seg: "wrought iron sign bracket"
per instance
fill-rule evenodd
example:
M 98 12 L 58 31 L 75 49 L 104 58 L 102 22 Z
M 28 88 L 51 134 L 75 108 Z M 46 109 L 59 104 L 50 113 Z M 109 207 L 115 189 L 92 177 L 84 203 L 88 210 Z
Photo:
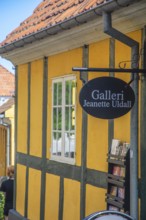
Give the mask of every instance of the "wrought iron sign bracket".
M 146 73 L 146 69 L 137 69 L 139 68 L 134 69 L 130 69 L 129 67 L 129 69 L 121 68 L 94 68 L 78 67 L 73 67 L 72 69 L 73 71 L 88 72 L 109 72 L 124 73 L 131 73 L 135 74 L 138 73 L 136 74 L 141 73 Z
M 146 69 L 139 69 L 137 68 L 133 69 L 127 68 L 129 69 L 125 68 L 95 68 L 79 67 L 73 67 L 72 70 L 75 71 L 79 71 L 80 73 L 80 78 L 85 85 L 86 81 L 82 78 L 84 77 L 81 77 L 81 72 L 109 72 L 124 73 L 128 73 L 137 74 L 136 76 L 136 78 L 133 76 L 135 75 L 132 75 L 132 79 L 129 81 L 128 85 L 130 85 L 135 79 L 140 80 L 139 79 L 139 75 L 138 74 L 140 73 L 146 73 Z

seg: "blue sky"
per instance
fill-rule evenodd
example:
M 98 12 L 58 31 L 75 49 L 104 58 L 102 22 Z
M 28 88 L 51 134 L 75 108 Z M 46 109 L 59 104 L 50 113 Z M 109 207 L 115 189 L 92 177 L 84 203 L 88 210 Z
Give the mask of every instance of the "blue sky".
M 23 21 L 33 13 L 33 11 L 39 4 L 43 0 L 0 0 L 0 42 L 1 42 L 5 39 L 7 35 L 17 27 L 19 26 L 22 21 Z M 0 64 L 4 66 L 6 68 L 13 73 L 14 73 L 13 65 L 8 61 L 6 59 L 2 59 L 0 56 Z

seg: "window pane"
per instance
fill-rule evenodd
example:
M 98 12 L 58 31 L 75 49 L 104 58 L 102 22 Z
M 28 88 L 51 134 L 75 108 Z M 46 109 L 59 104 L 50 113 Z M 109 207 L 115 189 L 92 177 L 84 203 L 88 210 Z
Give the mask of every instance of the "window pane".
M 65 89 L 66 92 L 66 103 L 64 104 L 69 105 L 75 105 L 75 89 L 76 85 L 75 80 L 68 80 L 67 82 L 66 80 L 65 87 L 66 91 Z
M 53 130 L 62 130 L 62 109 L 60 108 L 53 108 Z
M 68 157 L 69 157 L 70 151 L 70 146 L 69 133 L 65 133 L 65 155 L 63 156 Z
M 58 85 L 58 105 L 62 105 L 62 82 L 59 82 Z
M 65 110 L 65 130 L 67 131 L 71 131 L 75 130 L 75 108 L 73 107 L 66 107 Z
M 52 145 L 53 143 L 52 150 L 52 154 L 55 155 L 56 155 L 57 149 L 57 133 L 55 131 L 53 134 L 53 141 Z
M 73 158 L 75 157 L 75 134 L 74 133 L 70 133 L 70 157 Z
M 57 121 L 58 125 L 58 130 L 62 130 L 62 108 L 58 108 L 58 123 Z
M 70 129 L 71 131 L 75 130 L 75 109 L 73 106 L 71 109 L 70 107 L 71 118 L 70 125 Z
M 65 157 L 74 158 L 75 154 L 75 135 L 72 133 L 65 133 L 65 156 L 64 154 Z
M 53 90 L 53 105 L 57 105 L 57 83 L 54 83 Z
M 70 100 L 70 104 L 75 105 L 75 89 L 76 85 L 75 80 L 72 80 L 71 83 L 71 91 Z
M 53 130 L 57 130 L 57 108 L 53 108 Z
M 66 99 L 65 104 L 68 105 L 69 105 L 70 101 L 70 82 L 72 81 L 66 81 L 65 84 L 65 92 L 66 96 L 65 101 Z
M 65 110 L 65 130 L 68 131 L 69 131 L 69 126 L 70 122 L 69 117 L 69 107 L 66 107 Z
M 62 146 L 62 137 L 61 132 L 58 132 L 58 136 L 57 134 L 58 138 L 57 136 L 58 140 L 58 144 L 57 142 L 58 150 L 57 155 L 61 156 Z
M 61 155 L 61 151 L 62 141 L 61 133 L 59 132 L 53 132 L 53 141 L 52 154 L 55 155 Z

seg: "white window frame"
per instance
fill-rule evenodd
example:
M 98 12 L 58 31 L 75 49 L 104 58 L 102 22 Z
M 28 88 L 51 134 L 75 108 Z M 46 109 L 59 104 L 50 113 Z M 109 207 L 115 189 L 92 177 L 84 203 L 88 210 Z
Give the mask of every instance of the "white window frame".
M 64 145 L 65 141 L 65 82 L 69 80 L 74 80 L 76 83 L 76 76 L 72 75 L 68 76 L 66 76 L 58 78 L 52 79 L 52 112 L 51 133 L 51 158 L 49 159 L 54 160 L 60 162 L 71 164 L 75 164 L 76 150 L 76 90 L 75 93 L 75 104 L 73 106 L 75 109 L 75 128 L 74 132 L 75 136 L 75 144 L 74 148 L 75 152 L 74 154 L 74 158 L 66 157 L 64 156 L 65 146 L 64 148 L 65 144 Z M 53 106 L 54 108 L 53 103 L 54 91 L 54 84 L 58 82 L 62 82 L 62 129 L 61 134 L 62 132 L 62 145 L 61 154 L 63 155 L 53 155 L 52 151 L 53 147 Z

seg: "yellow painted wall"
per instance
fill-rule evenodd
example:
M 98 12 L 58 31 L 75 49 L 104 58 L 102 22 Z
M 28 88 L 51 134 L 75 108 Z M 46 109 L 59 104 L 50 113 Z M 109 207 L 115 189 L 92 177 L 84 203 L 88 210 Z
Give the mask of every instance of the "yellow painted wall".
M 22 165 L 18 164 L 17 165 L 17 171 L 16 169 L 17 174 L 16 187 L 16 209 L 23 217 L 24 215 L 25 201 L 26 185 L 26 167 Z
M 86 213 L 85 215 L 87 216 L 91 214 L 92 213 L 103 210 L 106 210 L 106 203 L 102 201 L 106 201 L 105 200 L 106 189 L 97 188 L 97 187 L 89 185 L 88 183 L 86 186 Z
M 80 218 L 80 183 L 76 181 L 67 179 L 65 179 L 64 184 L 64 199 L 63 216 L 63 220 L 79 220 Z
M 19 152 L 26 153 L 27 151 L 27 125 L 28 107 L 28 70 L 28 65 L 26 64 L 24 65 L 22 65 L 18 66 L 18 103 L 18 112 L 17 129 L 17 151 Z
M 78 83 L 77 90 L 77 95 L 76 99 L 78 100 L 80 90 L 81 86 L 81 82 L 79 79 L 79 73 L 75 72 L 72 72 L 72 67 L 81 66 L 82 66 L 82 48 L 81 48 L 74 50 L 70 51 L 60 54 L 49 57 L 48 62 L 48 67 L 49 65 L 48 72 L 48 122 L 47 126 L 48 124 L 47 130 L 48 128 L 47 137 L 47 157 L 50 158 L 51 138 L 51 111 L 52 95 L 51 97 L 52 89 L 52 80 L 53 78 L 67 75 L 71 74 L 76 75 L 77 79 L 77 85 Z M 76 117 L 77 115 L 76 122 L 76 136 L 76 165 L 80 165 L 81 163 L 81 158 L 80 160 L 81 154 L 81 109 L 78 102 L 77 103 L 77 108 Z
M 107 171 L 107 165 L 106 160 L 108 148 L 108 120 L 99 119 L 88 115 L 88 140 L 87 147 L 88 145 L 87 152 L 87 164 L 88 168 L 95 169 L 102 171 Z M 109 67 L 109 40 L 105 40 L 100 42 L 92 44 L 89 47 L 89 66 L 92 67 L 100 68 Z M 93 78 L 95 78 L 108 74 L 102 73 L 91 73 L 90 71 L 89 76 L 89 80 Z
M 46 190 L 45 197 L 46 195 L 45 210 L 45 219 L 48 220 L 46 219 L 50 220 L 48 219 L 58 220 L 59 206 L 59 197 L 60 181 L 60 177 L 59 177 L 51 174 L 47 174 L 46 177 Z
M 0 125 L 0 176 L 5 176 L 6 174 L 6 132 L 7 134 L 6 129 L 4 126 Z
M 28 196 L 28 219 L 33 220 L 40 220 L 40 195 L 41 179 L 41 172 L 37 170 L 30 168 L 29 171 L 29 179 Z
M 107 171 L 106 155 L 108 151 L 108 120 L 97 119 L 89 115 L 88 126 L 88 151 L 87 156 L 88 154 L 87 163 L 88 167 L 91 168 L 103 171 Z M 91 67 L 104 68 L 109 67 L 109 39 L 89 45 L 89 66 Z M 123 141 L 130 142 L 130 113 L 114 120 L 114 138 L 119 139 Z M 126 68 L 130 68 L 131 62 L 131 49 L 127 46 L 116 40 L 115 47 L 115 67 L 119 68 L 119 64 L 121 65 L 120 67 L 124 67 L 122 61 L 126 61 Z M 137 31 L 129 34 L 127 35 L 137 41 L 141 42 L 141 31 Z M 128 82 L 130 81 L 130 74 L 126 73 L 118 73 L 114 76 Z M 106 75 L 109 75 L 106 73 L 89 73 L 89 79 L 90 79 Z
M 42 110 L 43 84 L 43 60 L 39 60 L 31 63 L 31 89 L 30 94 L 31 92 L 31 99 L 30 97 L 31 102 L 30 107 L 30 154 L 33 155 L 41 157 L 42 149 Z

